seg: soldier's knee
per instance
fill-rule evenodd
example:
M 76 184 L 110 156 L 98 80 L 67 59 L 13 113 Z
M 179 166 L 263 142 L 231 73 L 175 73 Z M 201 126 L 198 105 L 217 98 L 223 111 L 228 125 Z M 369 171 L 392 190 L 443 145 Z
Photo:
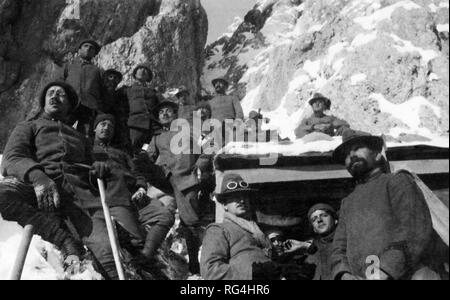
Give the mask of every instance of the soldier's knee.
M 164 208 L 161 209 L 160 214 L 159 223 L 161 226 L 165 226 L 170 228 L 174 225 L 175 221 L 175 216 L 173 212 L 169 209 L 164 207 Z

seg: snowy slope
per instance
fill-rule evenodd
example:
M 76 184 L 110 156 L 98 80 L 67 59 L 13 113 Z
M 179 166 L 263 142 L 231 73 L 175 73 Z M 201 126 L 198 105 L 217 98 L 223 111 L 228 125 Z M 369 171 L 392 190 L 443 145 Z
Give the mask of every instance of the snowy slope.
M 321 92 L 330 97 L 333 102 L 330 113 L 347 120 L 355 128 L 377 134 L 386 134 L 390 142 L 429 142 L 448 147 L 449 83 L 448 70 L 448 0 L 416 0 L 391 1 L 365 0 L 318 0 L 295 1 L 285 0 L 261 0 L 233 33 L 225 36 L 209 46 L 202 81 L 208 92 L 212 92 L 211 79 L 218 76 L 227 76 L 233 82 L 230 91 L 240 96 L 245 112 L 261 108 L 264 114 L 271 119 L 270 128 L 280 129 L 282 137 L 294 138 L 293 132 L 303 118 L 311 114 L 307 101 L 314 92 Z

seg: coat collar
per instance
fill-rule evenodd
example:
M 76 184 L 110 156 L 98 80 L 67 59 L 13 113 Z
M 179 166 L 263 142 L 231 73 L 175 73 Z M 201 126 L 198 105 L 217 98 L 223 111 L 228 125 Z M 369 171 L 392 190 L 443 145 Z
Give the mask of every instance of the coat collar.
M 60 121 L 65 124 L 70 126 L 68 119 L 70 118 L 66 118 L 66 120 L 58 119 L 60 118 L 55 118 L 44 112 L 43 112 L 41 116 L 41 118 L 48 120 L 55 121 L 55 122 Z
M 358 185 L 368 183 L 375 180 L 383 174 L 383 171 L 380 169 L 382 168 L 376 168 L 376 169 L 372 171 L 369 175 L 358 181 L 357 182 Z

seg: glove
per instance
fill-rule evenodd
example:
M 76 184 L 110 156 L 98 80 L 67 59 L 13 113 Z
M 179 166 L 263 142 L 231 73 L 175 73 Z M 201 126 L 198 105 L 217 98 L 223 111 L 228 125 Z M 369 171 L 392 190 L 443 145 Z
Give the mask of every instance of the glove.
M 60 207 L 60 196 L 58 191 L 57 186 L 54 181 L 49 178 L 44 172 L 38 169 L 34 169 L 28 173 L 28 179 L 31 183 L 33 185 L 37 200 L 38 208 L 45 211 L 53 211 Z
M 100 179 L 105 179 L 110 173 L 110 169 L 107 163 L 102 161 L 97 161 L 93 163 L 91 173 L 96 177 Z
M 147 191 L 143 188 L 141 187 L 132 197 L 132 201 L 136 206 L 139 209 L 141 209 L 148 205 L 150 203 L 150 199 L 148 195 L 147 196 Z

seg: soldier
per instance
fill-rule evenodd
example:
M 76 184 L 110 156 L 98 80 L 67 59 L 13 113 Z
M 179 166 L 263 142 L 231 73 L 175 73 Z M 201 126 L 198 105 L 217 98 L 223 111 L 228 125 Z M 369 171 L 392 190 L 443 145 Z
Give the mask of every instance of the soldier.
M 105 178 L 109 168 L 106 163 L 97 161 L 93 163 L 91 147 L 84 135 L 71 128 L 70 115 L 79 104 L 78 97 L 72 87 L 63 82 L 52 82 L 43 89 L 40 99 L 41 113 L 35 118 L 18 124 L 7 142 L 2 163 L 2 174 L 13 178 L 0 185 L 0 212 L 4 219 L 17 222 L 23 226 L 30 224 L 35 227 L 35 232 L 45 240 L 54 244 L 62 249 L 65 255 L 81 255 L 81 250 L 77 248 L 62 222 L 65 218 L 70 220 L 83 241 L 102 265 L 104 277 L 117 278 L 113 260 L 104 255 L 102 250 L 110 246 L 104 223 L 100 216 L 101 206 L 97 192 L 91 183 L 92 175 L 99 178 Z M 91 167 L 93 172 L 88 172 Z
M 313 97 L 309 102 L 314 112 L 312 116 L 303 120 L 299 127 L 295 131 L 296 137 L 301 138 L 313 132 L 320 132 L 326 134 L 330 136 L 337 136 L 342 135 L 343 131 L 350 128 L 349 124 L 345 121 L 332 116 L 325 115 L 325 111 L 329 110 L 331 106 L 331 100 L 319 93 L 315 93 Z
M 146 64 L 139 64 L 133 71 L 133 77 L 135 80 L 131 87 L 127 88 L 127 94 L 129 106 L 129 113 L 128 124 L 133 151 L 135 153 L 140 152 L 144 144 L 152 138 L 157 122 L 153 115 L 153 110 L 160 101 L 157 91 L 149 85 L 154 76 L 152 71 Z
M 235 120 L 244 120 L 244 115 L 242 107 L 239 99 L 235 96 L 227 95 L 226 92 L 229 86 L 229 82 L 223 78 L 218 78 L 211 81 L 215 89 L 216 93 L 215 97 L 210 101 L 210 105 L 212 109 L 212 119 L 215 119 L 222 123 L 223 121 L 228 119 Z
M 92 124 L 101 105 L 102 91 L 102 87 L 101 70 L 92 63 L 92 59 L 100 52 L 101 46 L 96 42 L 92 40 L 85 40 L 80 43 L 77 57 L 72 62 L 65 65 L 63 69 L 63 74 L 57 75 L 57 79 L 67 83 L 73 87 L 79 96 L 81 103 L 76 112 L 75 113 L 75 121 L 79 121 L 76 129 L 87 136 L 93 132 Z
M 94 157 L 99 161 L 104 161 L 108 164 L 111 176 L 106 179 L 106 194 L 108 203 L 111 208 L 111 214 L 119 223 L 131 236 L 135 241 L 145 240 L 145 244 L 141 252 L 142 258 L 148 261 L 153 261 L 157 251 L 161 245 L 170 229 L 174 223 L 174 216 L 162 203 L 155 199 L 149 199 L 147 196 L 147 183 L 144 177 L 137 176 L 135 165 L 128 154 L 110 145 L 113 139 L 115 124 L 115 117 L 109 114 L 102 114 L 97 116 L 95 123 L 95 134 Z M 141 228 L 141 224 L 149 228 L 147 235 Z M 110 253 L 110 248 L 103 250 Z
M 355 190 L 342 201 L 339 223 L 335 234 L 331 262 L 332 272 L 335 279 L 349 280 L 366 279 L 370 278 L 383 280 L 390 279 L 409 279 L 427 263 L 428 250 L 431 245 L 433 231 L 430 211 L 425 201 L 423 194 L 413 179 L 404 173 L 386 174 L 383 170 L 386 162 L 382 154 L 383 144 L 383 138 L 361 132 L 348 130 L 343 133 L 343 144 L 334 151 L 334 161 L 344 164 L 357 183 Z
M 129 113 L 128 101 L 126 96 L 126 92 L 124 88 L 116 89 L 123 78 L 123 76 L 118 70 L 110 69 L 104 72 L 102 77 L 104 88 L 103 99 L 100 111 L 107 114 L 112 114 L 115 118 L 116 122 L 115 125 L 115 132 L 112 144 L 128 153 L 131 153 L 131 144 L 127 122 Z
M 333 248 L 333 240 L 338 221 L 336 210 L 328 204 L 320 203 L 310 208 L 307 215 L 315 235 L 313 242 L 313 248 L 318 251 L 308 257 L 307 262 L 316 265 L 314 280 L 333 280 L 331 265 L 331 255 Z
M 202 228 L 200 223 L 198 198 L 199 188 L 199 180 L 195 173 L 195 167 L 198 156 L 190 153 L 192 137 L 188 137 L 186 144 L 181 145 L 180 153 L 176 155 L 171 147 L 171 143 L 175 136 L 179 135 L 179 132 L 170 130 L 173 121 L 177 119 L 178 107 L 176 103 L 169 101 L 164 101 L 155 107 L 154 113 L 162 127 L 154 136 L 149 145 L 146 155 L 143 159 L 150 159 L 150 164 L 136 163 L 141 172 L 147 175 L 148 181 L 151 185 L 168 194 L 174 194 L 181 221 L 185 228 L 189 259 L 189 269 L 192 274 L 199 274 L 198 253 L 202 237 Z
M 179 111 L 178 116 L 179 118 L 187 120 L 190 124 L 192 124 L 193 118 L 193 114 L 195 107 L 194 105 L 190 104 L 189 97 L 190 97 L 190 93 L 185 86 L 180 86 L 178 89 L 177 93 L 175 95 L 177 100 L 176 101 L 179 106 Z

